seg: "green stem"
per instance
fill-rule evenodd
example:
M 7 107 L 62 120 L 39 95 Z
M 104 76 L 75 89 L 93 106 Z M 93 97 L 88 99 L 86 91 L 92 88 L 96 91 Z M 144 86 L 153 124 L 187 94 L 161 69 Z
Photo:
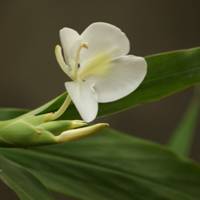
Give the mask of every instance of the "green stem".
M 71 99 L 69 95 L 68 95 L 65 100 L 61 107 L 55 112 L 52 114 L 54 115 L 52 115 L 50 120 L 52 120 L 52 121 L 57 119 L 64 114 L 64 113 L 70 104 L 71 103 Z

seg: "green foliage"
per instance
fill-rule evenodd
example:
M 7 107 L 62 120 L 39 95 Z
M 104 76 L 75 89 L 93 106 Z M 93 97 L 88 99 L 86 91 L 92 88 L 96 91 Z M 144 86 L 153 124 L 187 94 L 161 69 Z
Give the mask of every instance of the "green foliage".
M 40 182 L 37 178 L 35 178 L 32 174 L 22 167 L 15 163 L 7 159 L 1 155 L 0 158 L 0 170 L 1 168 L 0 175 L 0 179 L 6 184 L 13 190 L 15 191 L 18 197 L 22 200 L 40 200 L 38 199 L 47 200 L 52 200 L 52 199 L 47 190 Z
M 24 167 L 35 176 L 48 188 L 53 191 L 64 194 L 73 198 L 71 199 L 94 200 L 105 200 L 109 199 L 118 200 L 139 200 L 143 199 L 154 200 L 199 200 L 200 194 L 200 167 L 191 161 L 180 158 L 170 151 L 165 148 L 158 145 L 128 136 L 106 128 L 105 130 L 95 135 L 82 140 L 67 143 L 60 145 L 45 146 L 37 148 L 22 149 L 12 148 L 1 148 L 0 153 L 14 162 Z
M 189 154 L 191 145 L 192 145 L 194 132 L 195 132 L 195 128 L 198 121 L 199 114 L 200 108 L 200 100 L 199 89 L 198 87 L 191 102 L 184 116 L 179 125 L 173 134 L 171 140 L 170 138 L 169 146 L 173 151 L 181 155 L 185 156 Z
M 23 109 L 11 108 L 0 108 L 0 120 L 5 120 L 14 118 L 26 113 L 28 110 Z
M 52 191 L 64 194 L 75 199 L 86 200 L 105 200 L 109 199 L 118 200 L 175 200 L 199 200 L 200 194 L 200 166 L 192 161 L 182 158 L 175 154 L 168 148 L 129 136 L 110 129 L 105 129 L 96 135 L 82 140 L 70 142 L 63 144 L 38 147 L 20 148 L 0 148 L 0 177 L 9 187 L 15 191 L 21 200 L 51 199 L 48 195 L 46 188 Z M 145 80 L 137 90 L 128 96 L 118 101 L 100 105 L 99 117 L 121 111 L 142 104 L 158 100 L 189 87 L 200 83 L 200 48 L 177 51 L 145 57 L 148 63 L 148 74 Z M 192 110 L 185 119 L 182 126 L 181 134 L 176 134 L 179 139 L 175 139 L 171 148 L 182 154 L 187 150 L 190 138 L 189 134 L 193 128 L 195 119 L 197 114 L 196 107 L 192 105 Z M 41 107 L 22 116 L 25 118 L 31 114 L 38 114 L 56 111 L 64 101 L 66 94 L 64 93 Z M 5 120 L 19 116 L 25 113 L 25 110 L 0 109 L 0 120 Z M 76 119 L 79 117 L 73 105 L 72 105 L 62 117 L 64 119 Z M 177 145 L 177 141 L 181 139 L 181 145 Z M 1 128 L 5 122 L 0 122 Z M 52 128 L 52 124 L 48 126 L 48 128 Z

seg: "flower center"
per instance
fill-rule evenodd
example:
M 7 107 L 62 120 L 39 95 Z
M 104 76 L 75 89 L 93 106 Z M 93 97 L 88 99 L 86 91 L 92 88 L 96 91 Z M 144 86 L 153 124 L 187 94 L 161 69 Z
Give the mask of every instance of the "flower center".
M 102 53 L 98 53 L 88 60 L 83 67 L 82 67 L 78 70 L 78 74 L 77 76 L 80 80 L 84 80 L 90 77 L 97 76 L 99 77 L 104 75 L 108 73 L 110 73 L 109 72 L 111 68 L 112 62 L 112 57 L 109 53 L 103 52 Z

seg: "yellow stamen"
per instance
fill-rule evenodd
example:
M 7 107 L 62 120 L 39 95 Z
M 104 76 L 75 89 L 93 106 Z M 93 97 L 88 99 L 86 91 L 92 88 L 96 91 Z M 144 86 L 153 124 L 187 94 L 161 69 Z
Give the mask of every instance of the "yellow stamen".
M 76 62 L 77 66 L 80 62 L 80 53 L 82 49 L 83 48 L 84 48 L 88 49 L 88 45 L 86 43 L 82 43 L 78 49 L 77 52 L 76 57 L 75 61 L 76 59 Z

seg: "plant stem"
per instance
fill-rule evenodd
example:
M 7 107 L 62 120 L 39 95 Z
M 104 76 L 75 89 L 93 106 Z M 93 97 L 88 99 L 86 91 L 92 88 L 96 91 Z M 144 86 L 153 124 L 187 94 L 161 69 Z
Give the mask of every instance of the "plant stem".
M 57 119 L 64 114 L 64 113 L 70 104 L 71 103 L 71 99 L 69 95 L 68 95 L 60 108 L 55 112 L 53 114 L 51 117 L 51 120 L 56 120 Z

